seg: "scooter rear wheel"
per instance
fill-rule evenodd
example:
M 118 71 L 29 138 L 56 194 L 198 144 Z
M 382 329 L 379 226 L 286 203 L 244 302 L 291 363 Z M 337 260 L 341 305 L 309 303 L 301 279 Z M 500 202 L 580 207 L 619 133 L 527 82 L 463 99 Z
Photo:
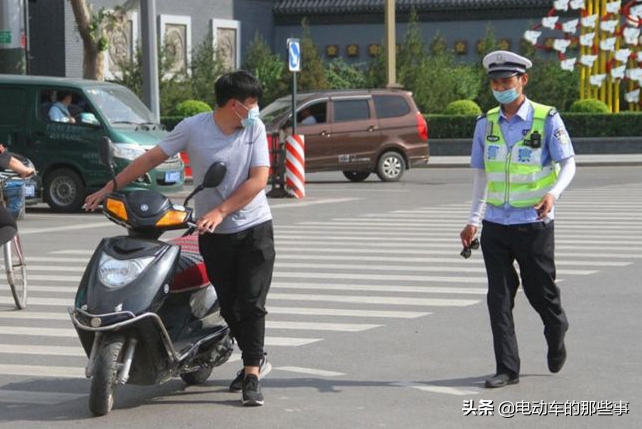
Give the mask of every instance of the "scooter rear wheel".
M 188 384 L 192 385 L 195 384 L 201 384 L 207 381 L 211 374 L 214 368 L 210 367 L 208 368 L 204 368 L 200 370 L 188 373 L 180 374 L 181 379 Z
M 125 341 L 124 335 L 118 335 L 108 334 L 103 339 L 97 352 L 94 367 L 94 372 L 91 381 L 91 385 L 89 399 L 89 408 L 94 415 L 100 416 L 108 414 L 113 407 L 115 390 L 117 383 L 119 361 L 122 359 L 123 346 Z

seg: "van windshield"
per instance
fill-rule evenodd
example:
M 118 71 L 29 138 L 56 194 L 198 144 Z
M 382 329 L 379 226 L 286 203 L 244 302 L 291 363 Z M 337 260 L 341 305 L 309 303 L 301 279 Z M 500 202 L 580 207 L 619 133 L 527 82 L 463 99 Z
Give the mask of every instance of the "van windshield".
M 123 87 L 96 87 L 87 90 L 87 94 L 94 104 L 111 124 L 133 124 L 137 125 L 150 124 L 155 124 L 152 113 L 149 110 L 138 98 L 135 94 L 128 89 Z
M 285 114 L 291 115 L 292 99 L 291 95 L 290 96 L 282 97 L 274 101 L 260 111 L 260 117 L 263 123 L 267 124 L 271 124 L 280 118 Z M 309 98 L 309 94 L 297 94 L 297 108 L 301 103 L 302 101 Z

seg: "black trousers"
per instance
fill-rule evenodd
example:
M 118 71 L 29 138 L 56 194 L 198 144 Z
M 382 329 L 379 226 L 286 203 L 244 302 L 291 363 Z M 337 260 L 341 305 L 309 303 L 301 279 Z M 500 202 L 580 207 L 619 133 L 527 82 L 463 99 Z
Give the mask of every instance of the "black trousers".
M 265 320 L 266 311 L 265 304 L 271 282 L 275 257 L 272 222 L 268 221 L 240 232 L 231 234 L 204 234 L 199 236 L 200 251 L 204 259 L 209 279 L 217 293 L 222 315 L 241 349 L 244 366 L 258 366 L 264 354 Z
M 568 327 L 567 317 L 561 305 L 560 290 L 555 284 L 554 241 L 554 222 L 545 223 L 541 222 L 508 226 L 484 221 L 481 236 L 481 244 L 489 285 L 487 299 L 494 344 L 497 372 L 517 376 L 520 371 L 520 362 L 512 312 L 516 293 L 520 282 L 513 263 L 518 261 L 523 289 L 530 304 L 539 313 L 544 325 L 544 333 L 548 346 L 554 349 L 560 347 Z

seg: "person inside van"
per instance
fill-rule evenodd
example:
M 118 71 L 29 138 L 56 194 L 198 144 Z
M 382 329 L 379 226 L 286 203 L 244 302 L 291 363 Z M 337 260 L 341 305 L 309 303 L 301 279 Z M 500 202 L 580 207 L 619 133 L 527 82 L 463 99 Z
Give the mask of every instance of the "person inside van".
M 312 114 L 311 110 L 308 106 L 301 111 L 300 116 L 300 124 L 303 125 L 313 125 L 317 123 L 316 117 Z
M 1 143 L 0 146 L 0 169 L 10 169 L 14 171 L 24 178 L 34 174 L 34 169 L 26 166 L 19 160 L 11 155 Z M 0 204 L 0 245 L 4 244 L 13 238 L 17 232 L 17 223 L 7 208 Z
M 58 91 L 57 96 L 57 102 L 53 104 L 49 110 L 49 119 L 54 122 L 75 123 L 75 120 L 68 109 L 71 104 L 73 99 L 72 93 L 68 91 Z

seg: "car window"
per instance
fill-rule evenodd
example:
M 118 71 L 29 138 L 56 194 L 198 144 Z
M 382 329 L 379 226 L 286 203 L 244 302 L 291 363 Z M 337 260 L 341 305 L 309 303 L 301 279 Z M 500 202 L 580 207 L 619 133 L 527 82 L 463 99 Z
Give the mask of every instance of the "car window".
M 336 122 L 351 121 L 369 119 L 370 115 L 368 99 L 358 99 L 354 100 L 334 100 L 334 121 Z
M 40 91 L 38 96 L 39 102 L 38 114 L 39 118 L 45 121 L 62 122 L 73 124 L 80 124 L 85 123 L 98 124 L 95 114 L 84 96 L 80 92 L 60 89 L 45 89 Z M 69 104 L 58 99 L 66 94 L 70 95 Z M 87 121 L 84 114 L 90 114 L 92 119 Z
M 297 123 L 303 125 L 308 125 L 321 124 L 326 122 L 327 102 L 325 101 L 321 101 L 307 105 L 300 109 L 297 113 Z
M 404 116 L 410 112 L 410 107 L 404 97 L 399 95 L 375 95 L 374 98 L 376 114 L 379 119 L 384 118 L 388 118 Z

